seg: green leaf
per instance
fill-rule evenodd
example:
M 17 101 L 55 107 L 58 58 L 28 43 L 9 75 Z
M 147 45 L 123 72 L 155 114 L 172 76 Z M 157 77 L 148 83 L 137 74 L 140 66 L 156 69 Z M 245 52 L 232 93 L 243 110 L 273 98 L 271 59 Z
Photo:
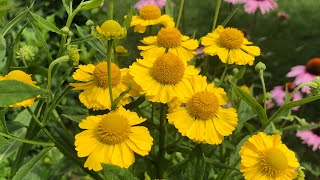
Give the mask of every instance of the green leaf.
M 48 148 L 43 149 L 40 153 L 33 158 L 21 167 L 17 172 L 13 178 L 13 180 L 20 180 L 24 179 L 27 174 L 32 170 L 41 159 L 45 156 L 48 151 L 52 149 L 52 147 L 48 147 Z
M 233 167 L 231 167 L 218 161 L 205 157 L 205 161 L 210 164 L 212 164 L 214 168 L 225 169 L 235 170 L 237 171 L 239 170 Z
M 5 114 L 7 113 L 8 109 L 9 108 L 4 108 L 0 110 L 0 132 L 3 132 L 8 134 L 8 132 L 6 124 Z
M 268 118 L 265 112 L 265 111 L 260 104 L 247 93 L 243 91 L 233 83 L 231 82 L 230 82 L 232 86 L 233 90 L 234 90 L 238 97 L 245 101 L 258 115 L 261 119 L 263 123 L 266 123 L 268 120 Z
M 131 172 L 126 169 L 121 168 L 117 166 L 106 164 L 104 164 L 102 165 L 105 179 L 112 180 L 139 180 L 138 178 L 134 176 Z
M 107 57 L 107 53 L 106 49 L 102 43 L 95 39 L 93 40 L 88 40 L 87 43 L 93 48 L 101 54 L 106 57 Z M 77 30 L 79 34 L 82 38 L 90 36 L 86 31 L 79 26 L 76 25 Z
M 38 22 L 39 22 L 41 26 L 50 31 L 54 32 L 58 34 L 61 34 L 61 32 L 59 28 L 58 28 L 53 24 L 47 20 L 43 18 L 37 14 L 34 13 L 30 11 L 29 12 L 34 19 Z
M 28 99 L 35 97 L 39 95 L 42 95 L 47 93 L 47 91 L 28 84 L 19 81 L 13 80 L 2 80 L 4 81 L 0 81 L 0 107 L 3 106 L 8 106 L 25 100 Z
M 101 5 L 103 5 L 104 1 L 105 0 L 92 0 L 84 2 L 85 4 L 86 5 L 82 6 L 80 10 L 90 10 L 96 8 L 97 8 Z
M 5 36 L 10 29 L 17 23 L 21 20 L 26 17 L 26 13 L 27 14 L 29 10 L 32 6 L 30 7 L 24 11 L 22 12 L 14 18 L 3 28 L 2 32 L 2 36 Z
M 234 11 L 228 15 L 228 17 L 222 22 L 222 26 L 226 26 L 226 25 L 235 14 L 238 10 L 240 8 L 240 4 L 238 4 L 236 8 L 235 10 L 234 8 Z
M 83 120 L 87 118 L 88 115 L 72 115 L 60 114 L 66 118 L 71 120 L 77 123 L 79 123 Z
M 145 101 L 145 96 L 143 95 L 139 97 L 139 98 L 132 102 L 126 105 L 125 106 L 126 109 L 132 110 L 136 108 L 140 105 Z
M 133 8 L 131 7 L 129 12 L 127 14 L 125 20 L 123 24 L 124 27 L 128 30 L 128 29 L 130 26 L 130 25 L 132 18 L 133 12 Z
M 5 138 L 1 136 L 0 137 L 0 147 L 1 147 L 7 144 L 10 144 L 10 142 Z
M 128 89 L 122 92 L 119 96 L 120 97 L 118 97 L 113 101 L 111 109 L 113 110 L 117 108 L 118 104 L 123 97 L 130 91 L 130 88 L 128 88 Z
M 64 7 L 67 13 L 70 14 L 69 0 L 62 0 L 63 4 Z
M 4 37 L 2 36 L 0 36 L 0 62 L 4 59 L 6 52 L 6 41 Z M 0 67 L 1 69 L 1 65 Z
M 167 0 L 166 2 L 165 9 L 165 13 L 172 17 L 173 17 L 173 10 L 171 8 L 171 0 Z

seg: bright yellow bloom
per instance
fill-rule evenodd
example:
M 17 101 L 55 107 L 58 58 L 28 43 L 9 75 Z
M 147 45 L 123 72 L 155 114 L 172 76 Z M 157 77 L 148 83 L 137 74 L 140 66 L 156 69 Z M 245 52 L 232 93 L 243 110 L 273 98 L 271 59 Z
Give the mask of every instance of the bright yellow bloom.
M 139 16 L 132 16 L 130 27 L 134 26 L 134 31 L 136 32 L 143 33 L 146 31 L 146 27 L 152 25 L 162 24 L 167 27 L 174 27 L 175 25 L 173 18 L 168 15 L 161 15 L 161 11 L 160 8 L 150 4 L 151 5 L 147 5 L 141 8 L 139 12 Z
M 182 61 L 186 62 L 192 59 L 194 56 L 196 52 L 195 51 L 199 45 L 197 40 L 193 39 L 191 39 L 187 36 L 182 35 L 178 29 L 170 27 L 166 27 L 168 28 L 164 28 L 160 29 L 157 36 L 152 36 L 144 38 L 141 42 L 147 45 L 148 46 L 138 46 L 138 49 L 143 51 L 139 54 L 144 57 L 158 57 L 163 54 L 167 51 L 179 57 Z
M 5 76 L 0 76 L 0 81 L 3 80 L 16 80 L 30 85 L 35 86 L 36 82 L 34 81 L 32 81 L 31 75 L 27 74 L 24 72 L 20 70 L 13 70 Z M 22 107 L 26 107 L 31 106 L 34 102 L 35 98 L 32 98 L 25 100 L 21 102 L 10 105 L 10 107 L 15 107 L 13 108 Z
M 232 134 L 238 124 L 238 120 L 236 110 L 233 108 L 223 108 L 222 106 L 227 105 L 227 99 L 226 92 L 221 88 L 217 88 L 212 84 L 207 84 L 206 77 L 199 76 L 195 76 L 190 80 L 192 87 L 192 95 L 184 100 L 182 100 L 181 106 L 173 105 L 172 107 L 170 102 L 169 105 L 169 112 L 167 116 L 169 123 L 173 124 L 183 136 L 186 136 L 195 142 L 213 144 L 221 144 L 223 140 L 224 136 L 228 136 Z
M 200 72 L 192 66 L 188 66 L 174 54 L 168 53 L 164 54 L 157 58 L 152 58 L 138 59 L 129 69 L 129 73 L 133 78 L 135 82 L 139 85 L 145 94 L 148 99 L 153 102 L 157 102 L 166 103 L 170 102 L 174 97 L 183 98 L 191 93 L 191 86 L 188 80 L 191 76 L 196 75 Z
M 246 64 L 253 65 L 255 57 L 260 55 L 260 48 L 256 46 L 252 46 L 252 42 L 250 42 L 245 38 L 243 33 L 239 30 L 234 28 L 225 28 L 222 26 L 218 26 L 213 33 L 209 33 L 203 37 L 202 36 L 201 44 L 205 46 L 203 51 L 206 54 L 213 56 L 218 55 L 220 60 L 224 63 L 231 64 L 245 65 Z
M 88 156 L 84 166 L 91 170 L 98 171 L 102 169 L 101 163 L 111 164 L 126 168 L 133 164 L 135 160 L 134 152 L 142 156 L 147 156 L 153 144 L 153 140 L 147 128 L 142 126 L 134 126 L 145 121 L 145 118 L 141 118 L 134 112 L 127 110 L 121 106 L 115 110 L 105 115 L 89 116 L 80 123 L 79 127 L 85 130 L 75 136 L 75 145 L 79 157 L 84 157 Z
M 84 65 L 80 65 L 76 71 L 73 75 L 73 78 L 78 81 L 81 81 L 81 83 L 70 83 L 70 86 L 74 87 L 73 90 L 85 90 L 79 94 L 79 99 L 87 108 L 95 110 L 100 110 L 111 109 L 111 104 L 108 85 L 108 77 L 107 62 L 101 62 L 95 66 L 92 64 Z M 123 83 L 123 78 L 126 73 L 127 69 L 119 69 L 117 65 L 112 63 L 111 66 L 111 81 L 112 87 L 113 99 L 117 98 L 122 92 L 127 90 L 129 88 Z M 128 95 L 125 95 L 118 105 L 123 105 L 129 103 L 129 99 Z
M 120 39 L 125 37 L 127 32 L 125 28 L 121 27 L 121 25 L 117 22 L 113 20 L 108 20 L 104 22 L 101 27 L 99 26 L 96 27 L 96 29 L 101 36 L 106 39 Z
M 281 142 L 281 138 L 279 134 L 273 135 L 267 135 L 263 132 L 259 132 L 259 133 L 251 137 L 245 142 L 241 148 L 240 153 L 241 159 L 240 170 L 245 178 L 245 179 L 249 180 L 253 180 L 257 179 L 262 180 L 269 180 L 273 179 L 280 180 L 290 180 L 294 179 L 297 175 L 294 169 L 300 166 L 300 165 L 295 156 L 294 152 L 288 149 L 286 145 Z

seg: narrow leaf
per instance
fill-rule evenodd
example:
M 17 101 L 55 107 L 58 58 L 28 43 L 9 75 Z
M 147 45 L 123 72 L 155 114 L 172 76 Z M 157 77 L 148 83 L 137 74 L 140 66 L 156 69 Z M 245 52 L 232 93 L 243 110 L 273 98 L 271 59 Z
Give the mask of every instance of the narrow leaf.
M 117 108 L 118 104 L 123 97 L 130 91 L 130 88 L 122 92 L 119 96 L 120 97 L 118 97 L 113 101 L 111 109 L 113 110 Z
M 102 5 L 103 5 L 104 1 L 105 0 L 92 0 L 90 1 L 85 2 L 88 3 L 80 8 L 82 9 L 80 10 L 90 10 L 96 8 L 97 8 Z
M 222 163 L 209 158 L 205 157 L 205 161 L 210 164 L 212 164 L 214 168 L 224 169 L 237 170 L 237 171 L 239 170 L 233 167 L 231 167 L 227 165 Z
M 231 82 L 230 82 L 232 86 L 233 90 L 234 90 L 238 97 L 245 101 L 258 115 L 261 118 L 262 122 L 266 123 L 268 120 L 268 118 L 265 112 L 265 111 L 259 103 L 248 94 L 243 91 L 233 83 Z
M 62 116 L 73 121 L 77 123 L 79 123 L 83 120 L 87 118 L 88 115 L 71 115 L 61 114 Z
M 0 147 L 4 146 L 2 145 L 10 144 L 10 142 L 5 138 L 1 136 L 0 137 Z
M 0 107 L 3 106 L 7 106 L 32 98 L 42 94 L 46 94 L 48 92 L 45 90 L 43 90 L 34 86 L 18 81 L 14 80 L 13 80 L 2 80 L 4 81 L 0 81 Z
M 3 28 L 2 32 L 2 36 L 5 36 L 10 29 L 17 23 L 22 19 L 25 18 L 27 13 L 28 13 L 29 9 L 29 8 L 27 9 L 26 10 L 22 12 L 14 18 Z
M 222 26 L 226 26 L 226 25 L 235 14 L 238 10 L 240 6 L 240 4 L 238 4 L 235 10 L 230 14 L 229 15 L 222 23 Z
M 127 14 L 125 20 L 123 24 L 124 27 L 128 30 L 128 29 L 130 26 L 130 25 L 132 18 L 133 12 L 133 8 L 131 7 L 129 12 Z
M 126 105 L 125 106 L 126 109 L 132 110 L 139 106 L 141 104 L 145 101 L 145 96 L 143 95 L 139 97 L 139 98 L 132 102 Z
M 69 7 L 70 9 L 69 5 L 69 1 L 67 0 L 62 0 L 63 4 L 64 7 L 67 13 L 70 14 Z
M 6 52 L 6 42 L 4 37 L 2 36 L 0 36 L 0 62 L 4 59 Z M 0 67 L 1 69 L 1 65 Z
M 0 132 L 3 132 L 8 134 L 8 132 L 6 124 L 5 114 L 7 113 L 8 109 L 9 108 L 4 108 L 0 110 Z
M 171 0 L 167 0 L 166 2 L 165 9 L 165 13 L 172 17 L 173 17 L 173 12 L 171 8 Z
M 13 178 L 13 180 L 20 180 L 24 179 L 27 174 L 32 170 L 41 159 L 45 156 L 48 151 L 52 149 L 52 147 L 48 147 L 48 148 L 43 149 L 40 153 L 33 158 L 21 167 L 17 172 Z
M 61 32 L 59 28 L 58 28 L 53 24 L 47 20 L 43 18 L 37 14 L 34 13 L 30 11 L 29 12 L 34 19 L 43 27 L 48 30 L 54 32 L 58 34 L 61 34 Z

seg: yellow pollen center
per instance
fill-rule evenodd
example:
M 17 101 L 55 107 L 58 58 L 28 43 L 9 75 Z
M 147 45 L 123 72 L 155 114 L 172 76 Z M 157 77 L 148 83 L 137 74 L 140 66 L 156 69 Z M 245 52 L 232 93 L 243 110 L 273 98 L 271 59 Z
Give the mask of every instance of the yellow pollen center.
M 188 104 L 188 110 L 190 114 L 191 115 L 197 119 L 205 120 L 211 118 L 215 116 L 218 111 L 219 107 L 219 103 L 218 98 L 211 92 L 205 91 L 203 92 L 199 92 L 193 95 L 193 96 L 189 101 L 187 104 Z
M 98 134 L 101 139 L 104 143 L 112 145 L 117 144 L 118 144 L 124 141 L 129 138 L 128 137 L 130 132 L 130 125 L 128 122 L 127 118 L 114 112 L 111 112 L 110 114 L 104 115 L 98 127 Z
M 281 151 L 277 149 L 270 149 L 265 153 L 263 158 L 260 159 L 262 159 L 261 164 L 263 168 L 263 173 L 267 174 L 268 176 L 273 177 L 278 176 L 282 171 L 288 167 L 288 161 L 285 154 Z
M 108 88 L 108 75 L 107 62 L 99 62 L 101 63 L 97 64 L 93 72 L 94 80 L 97 86 L 99 86 L 103 88 Z M 111 65 L 111 82 L 112 86 L 116 86 L 120 83 L 121 79 L 121 72 L 119 68 L 113 62 Z
M 142 7 L 139 12 L 140 17 L 143 19 L 148 20 L 157 19 L 161 17 L 161 12 L 160 8 L 157 7 L 153 5 L 147 5 L 143 7 Z
M 154 78 L 155 79 L 159 82 L 163 84 L 177 84 L 180 82 L 184 75 L 185 69 L 185 67 L 182 61 L 176 56 L 170 53 L 167 53 L 157 58 L 154 63 L 152 70 L 152 74 Z
M 220 44 L 224 47 L 230 49 L 236 49 L 240 48 L 242 44 L 244 39 L 244 35 L 240 30 L 233 28 L 225 28 L 220 34 Z
M 160 30 L 159 31 L 157 37 L 158 45 L 165 48 L 173 48 L 179 46 L 181 46 L 180 45 L 182 41 L 182 35 L 178 29 L 177 28 L 167 27 L 168 28 L 163 28 Z

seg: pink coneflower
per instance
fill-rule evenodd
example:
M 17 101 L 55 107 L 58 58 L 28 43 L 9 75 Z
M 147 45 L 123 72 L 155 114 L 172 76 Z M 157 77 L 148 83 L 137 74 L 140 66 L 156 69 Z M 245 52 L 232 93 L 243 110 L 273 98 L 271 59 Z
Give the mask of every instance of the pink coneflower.
M 309 61 L 308 61 L 306 65 L 300 65 L 292 67 L 290 72 L 287 75 L 287 77 L 295 77 L 295 79 L 293 82 L 296 86 L 302 83 L 306 82 L 310 82 L 320 75 L 320 58 L 314 58 Z M 310 87 L 306 86 L 304 87 L 302 87 L 301 91 L 305 93 L 310 93 Z
M 296 136 L 301 138 L 303 141 L 302 143 L 312 147 L 312 150 L 315 151 L 318 149 L 320 149 L 320 128 L 319 128 L 312 130 L 298 131 L 296 134 Z
M 160 8 L 160 9 L 164 8 L 166 4 L 166 0 L 140 0 L 133 6 L 139 10 L 146 5 L 151 4 L 156 6 Z
M 295 87 L 291 82 L 287 82 L 282 86 L 275 86 L 271 91 L 272 99 L 276 102 L 277 106 L 281 106 L 284 104 L 286 93 L 285 91 L 287 87 L 287 89 L 289 93 L 293 91 Z M 298 91 L 299 92 L 295 93 L 292 99 L 292 101 L 296 101 L 302 99 L 302 94 Z M 298 110 L 299 108 L 300 107 L 295 107 L 291 109 L 294 110 Z
M 246 12 L 250 14 L 254 13 L 259 7 L 260 9 L 262 14 L 264 14 L 269 11 L 276 8 L 278 6 L 276 2 L 273 0 L 242 0 L 242 4 L 243 2 L 245 5 L 244 7 Z

